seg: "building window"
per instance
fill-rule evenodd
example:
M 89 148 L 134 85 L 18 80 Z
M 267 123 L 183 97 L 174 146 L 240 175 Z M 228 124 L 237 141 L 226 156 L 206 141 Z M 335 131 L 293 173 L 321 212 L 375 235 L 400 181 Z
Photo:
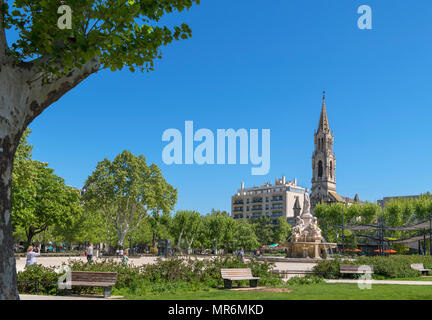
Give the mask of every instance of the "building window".
M 321 159 L 318 163 L 318 177 L 321 178 L 323 174 L 323 165 Z
M 333 176 L 333 165 L 331 160 L 330 162 L 330 177 L 332 180 Z

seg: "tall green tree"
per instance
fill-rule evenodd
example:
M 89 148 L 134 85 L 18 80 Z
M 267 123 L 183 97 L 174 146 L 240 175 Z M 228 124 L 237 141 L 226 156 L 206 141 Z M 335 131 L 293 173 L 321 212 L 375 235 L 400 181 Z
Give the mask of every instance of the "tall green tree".
M 130 239 L 132 243 L 133 244 L 142 244 L 147 246 L 152 244 L 153 236 L 153 232 L 150 220 L 149 218 L 146 218 L 137 228 L 128 234 L 128 238 L 130 235 Z
M 200 0 L 77 0 L 67 2 L 73 12 L 71 28 L 59 29 L 58 24 L 59 16 L 57 12 L 62 1 L 19 0 L 13 1 L 0 0 L 0 102 L 0 200 L 0 233 L 2 237 L 0 241 L 0 299 L 19 299 L 16 283 L 16 268 L 14 258 L 11 215 L 12 210 L 11 193 L 11 185 L 14 156 L 21 137 L 27 126 L 47 108 L 87 78 L 102 69 L 119 70 L 125 67 L 132 71 L 137 69 L 149 71 L 153 69 L 155 59 L 161 58 L 161 48 L 176 40 L 189 38 L 192 30 L 185 24 L 168 28 L 160 20 L 169 13 L 188 9 Z M 14 43 L 8 43 L 5 30 L 11 28 L 18 30 L 18 36 Z
M 211 213 L 207 215 L 206 224 L 206 229 L 207 235 L 212 245 L 215 254 L 218 254 L 218 251 L 221 246 L 232 238 L 232 219 L 226 211 L 221 211 L 212 209 Z
M 357 241 L 355 234 L 349 230 L 344 230 L 334 227 L 339 225 L 368 224 L 374 223 L 377 221 L 378 217 L 382 215 L 382 210 L 377 204 L 366 202 L 361 204 L 355 203 L 350 205 L 346 205 L 341 203 L 327 204 L 318 204 L 314 209 L 315 216 L 318 218 L 319 225 L 322 231 L 322 234 L 326 241 L 341 243 L 343 239 L 346 245 L 355 248 Z M 365 235 L 374 233 L 376 231 L 374 230 L 368 232 L 364 232 Z
M 148 166 L 143 155 L 137 156 L 128 151 L 124 151 L 112 161 L 105 159 L 97 164 L 96 168 L 93 173 L 89 176 L 85 184 L 85 192 L 83 198 L 85 204 L 85 208 L 89 211 L 101 211 L 105 216 L 107 220 L 111 222 L 117 233 L 117 245 L 122 248 L 127 234 L 140 226 L 144 219 L 148 216 L 149 212 L 159 211 L 168 212 L 174 207 L 177 198 L 177 190 L 166 182 L 157 166 L 153 164 Z
M 262 218 L 254 219 L 252 222 L 254 226 L 255 233 L 257 237 L 260 244 L 261 245 L 266 245 L 274 243 L 274 227 L 271 223 L 271 221 L 269 217 L 260 217 Z
M 63 179 L 55 175 L 53 169 L 47 167 L 47 164 L 32 160 L 30 160 L 32 174 L 30 179 L 25 179 L 21 180 L 20 168 L 16 167 L 13 174 L 14 177 L 12 190 L 14 190 L 12 198 L 13 204 L 12 216 L 14 226 L 24 228 L 27 237 L 26 246 L 30 245 L 34 236 L 44 231 L 50 226 L 61 225 L 65 226 L 71 222 L 73 216 L 80 214 L 81 209 L 81 201 L 79 191 L 73 188 L 66 186 Z
M 199 231 L 201 230 L 202 224 L 201 216 L 199 212 L 187 210 L 181 210 L 176 212 L 171 222 L 171 228 L 173 236 L 177 239 L 177 248 L 180 250 L 183 239 L 185 243 L 189 254 L 192 248 L 193 243 L 196 238 Z
M 27 140 L 30 131 L 28 130 L 23 135 L 16 155 L 16 159 L 12 176 L 12 218 L 14 229 L 20 228 L 24 230 L 26 235 L 26 246 L 30 245 L 34 236 L 46 230 L 51 226 L 69 225 L 73 217 L 80 215 L 82 207 L 79 191 L 73 188 L 66 186 L 64 180 L 53 173 L 54 169 L 48 168 L 47 164 L 32 159 L 32 147 Z
M 246 219 L 240 219 L 236 220 L 233 220 L 235 224 L 234 232 L 232 241 L 232 245 L 231 250 L 238 250 L 242 248 L 246 250 L 250 250 L 257 249 L 259 245 L 258 239 L 256 235 L 255 236 L 255 231 L 253 225 Z
M 273 243 L 284 242 L 286 242 L 289 236 L 291 236 L 292 226 L 287 222 L 286 217 L 282 216 L 278 218 L 278 224 L 274 226 L 273 235 Z

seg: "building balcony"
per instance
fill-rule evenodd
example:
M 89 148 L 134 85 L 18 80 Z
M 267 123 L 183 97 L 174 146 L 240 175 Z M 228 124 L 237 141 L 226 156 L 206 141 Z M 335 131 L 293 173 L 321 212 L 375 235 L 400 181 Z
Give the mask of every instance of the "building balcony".
M 281 196 L 277 197 L 273 197 L 272 200 L 273 202 L 278 201 L 283 201 L 283 197 Z
M 262 211 L 262 207 L 254 207 L 253 206 L 252 211 L 256 211 L 257 210 Z
M 232 203 L 235 205 L 236 204 L 244 204 L 244 201 L 242 200 L 236 200 Z
M 238 208 L 234 208 L 233 212 L 243 212 L 243 208 L 241 207 L 236 207 Z

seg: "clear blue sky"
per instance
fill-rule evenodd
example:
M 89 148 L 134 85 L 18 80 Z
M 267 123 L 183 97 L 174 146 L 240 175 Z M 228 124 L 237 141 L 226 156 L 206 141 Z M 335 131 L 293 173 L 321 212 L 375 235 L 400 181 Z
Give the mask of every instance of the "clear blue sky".
M 318 124 L 323 88 L 327 91 L 327 109 L 335 140 L 337 190 L 340 195 L 353 197 L 357 192 L 362 200 L 376 201 L 384 196 L 417 194 L 431 190 L 432 172 L 431 168 L 432 70 L 432 2 L 428 0 L 395 0 L 389 1 L 367 0 L 275 0 L 269 1 L 247 0 L 203 1 L 188 12 L 174 15 L 165 20 L 169 23 L 186 22 L 192 27 L 193 37 L 189 40 L 178 42 L 164 49 L 153 73 L 137 73 L 104 71 L 92 76 L 52 106 L 30 125 L 33 131 L 30 141 L 34 146 L 34 158 L 48 163 L 70 186 L 81 187 L 98 162 L 106 157 L 111 159 L 125 149 L 145 155 L 148 161 L 159 164 L 167 181 L 179 189 L 177 209 L 194 209 L 204 214 L 212 208 L 230 210 L 230 198 L 244 181 L 247 187 L 261 184 L 284 174 L 290 180 L 296 177 L 301 186 L 310 188 L 313 134 Z M 170 128 L 184 129 L 184 120 L 193 120 L 196 128 L 222 129 L 233 128 L 271 128 L 271 170 L 267 176 L 251 176 L 250 165 L 212 166 L 166 166 L 161 159 L 162 150 L 166 143 L 161 140 L 163 130 Z M 371 5 L 373 12 L 373 30 L 358 30 L 357 25 L 357 8 L 364 4 Z

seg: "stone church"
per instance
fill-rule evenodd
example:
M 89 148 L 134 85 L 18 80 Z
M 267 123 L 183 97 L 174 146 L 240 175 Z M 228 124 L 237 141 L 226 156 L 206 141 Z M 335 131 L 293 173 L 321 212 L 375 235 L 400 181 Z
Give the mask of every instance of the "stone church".
M 323 94 L 323 100 L 320 118 L 317 131 L 314 134 L 314 145 L 315 147 L 312 158 L 312 170 L 313 168 L 311 195 L 310 194 L 311 208 L 313 209 L 317 203 L 334 203 L 339 202 L 347 204 L 355 202 L 359 202 L 358 195 L 353 199 L 347 197 L 343 197 L 338 194 L 336 190 L 336 179 L 335 175 L 336 161 L 336 157 L 333 150 L 334 136 L 329 124 L 326 107 L 325 98 L 325 91 Z

